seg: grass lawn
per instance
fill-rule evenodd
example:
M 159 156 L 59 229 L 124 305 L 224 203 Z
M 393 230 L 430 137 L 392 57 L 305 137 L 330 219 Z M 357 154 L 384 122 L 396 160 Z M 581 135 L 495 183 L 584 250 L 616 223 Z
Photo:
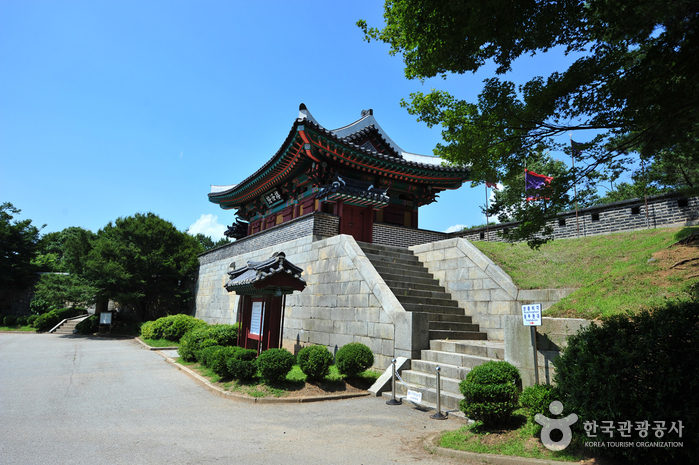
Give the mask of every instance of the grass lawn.
M 152 347 L 179 347 L 180 343 L 175 341 L 171 341 L 166 339 L 150 339 L 141 337 L 140 339 L 145 343 Z
M 516 285 L 522 289 L 557 288 L 579 288 L 575 292 L 544 312 L 544 316 L 593 319 L 627 311 L 633 312 L 660 304 L 667 299 L 676 298 L 685 299 L 689 297 L 688 285 L 699 280 L 699 260 L 694 260 L 680 266 L 675 265 L 685 259 L 699 257 L 699 248 L 696 244 L 671 246 L 699 229 L 693 228 L 655 229 L 573 239 L 559 239 L 544 245 L 538 251 L 530 249 L 525 243 L 512 244 L 477 241 L 473 243 L 511 276 Z
M 8 331 L 29 332 L 35 332 L 36 328 L 32 327 L 31 325 L 21 326 L 8 326 L 0 325 L 0 331 Z
M 578 462 L 592 458 L 591 452 L 575 442 L 562 451 L 551 451 L 544 447 L 537 435 L 538 425 L 532 422 L 526 409 L 520 409 L 514 413 L 513 421 L 508 425 L 497 428 L 484 428 L 480 422 L 463 427 L 458 430 L 443 433 L 436 444 L 441 447 L 478 453 L 483 453 L 552 460 L 570 462 Z

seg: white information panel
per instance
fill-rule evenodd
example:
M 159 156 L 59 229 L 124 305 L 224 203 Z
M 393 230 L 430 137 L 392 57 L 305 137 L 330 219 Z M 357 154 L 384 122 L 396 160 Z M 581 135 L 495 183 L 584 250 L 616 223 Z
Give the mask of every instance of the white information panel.
M 107 325 L 111 325 L 112 317 L 112 313 L 106 312 L 102 312 L 104 313 L 100 313 L 100 324 Z
M 408 390 L 407 393 L 407 400 L 419 404 L 422 400 L 422 393 L 417 391 Z
M 252 302 L 252 310 L 250 330 L 250 334 L 256 335 L 260 335 L 261 318 L 262 312 L 262 302 Z
M 541 318 L 541 304 L 530 304 L 528 305 L 522 305 L 522 309 L 523 321 L 524 326 L 541 326 L 542 323 Z

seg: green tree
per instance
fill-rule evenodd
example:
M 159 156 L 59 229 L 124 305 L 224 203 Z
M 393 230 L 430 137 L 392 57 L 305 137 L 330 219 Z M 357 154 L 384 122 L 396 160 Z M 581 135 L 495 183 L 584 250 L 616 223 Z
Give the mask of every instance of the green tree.
M 201 233 L 199 233 L 194 236 L 197 240 L 202 246 L 205 252 L 207 251 L 227 244 L 231 242 L 228 238 L 224 237 L 218 240 L 219 241 L 215 241 L 209 236 L 207 236 Z
M 98 289 L 85 277 L 85 266 L 92 247 L 92 243 L 97 237 L 94 232 L 78 227 L 70 227 L 58 232 L 50 233 L 42 237 L 39 243 L 40 252 L 35 261 L 40 270 L 44 272 L 36 286 L 31 305 L 33 313 L 43 313 L 68 306 L 77 307 L 85 307 L 94 304 Z
M 14 216 L 19 214 L 22 210 L 15 208 L 9 201 L 0 205 L 0 290 L 15 290 L 27 286 L 33 279 L 37 268 L 32 262 L 38 251 L 40 229 L 33 225 L 30 219 L 20 221 L 14 220 Z
M 573 178 L 569 168 L 562 161 L 553 159 L 548 153 L 537 151 L 528 156 L 528 169 L 538 174 L 544 174 L 554 177 L 549 186 L 534 192 L 525 192 L 525 179 L 523 170 L 520 172 L 510 171 L 502 181 L 504 189 L 494 191 L 494 200 L 486 211 L 490 217 L 497 216 L 500 222 L 521 221 L 519 227 L 498 232 L 505 238 L 511 241 L 527 240 L 530 247 L 537 247 L 548 240 L 538 232 L 543 231 L 544 235 L 553 233 L 553 228 L 547 223 L 555 219 L 558 211 L 575 209 L 575 200 L 568 188 Z M 594 188 L 588 183 L 581 183 L 578 187 L 578 207 L 583 208 L 592 204 L 596 198 Z
M 572 188 L 572 183 L 605 179 L 597 173 L 607 171 L 613 180 L 627 166 L 634 151 L 647 158 L 663 156 L 680 141 L 687 141 L 693 150 L 683 150 L 695 167 L 699 159 L 699 81 L 694 77 L 699 65 L 699 3 L 687 0 L 587 1 L 514 2 L 502 0 L 447 2 L 436 0 L 386 0 L 384 13 L 385 25 L 382 29 L 371 28 L 363 21 L 358 21 L 367 39 L 388 43 L 391 55 L 402 54 L 407 78 L 419 79 L 478 71 L 485 64 L 495 62 L 498 77 L 510 73 L 518 58 L 562 47 L 577 58 L 568 69 L 543 77 L 536 77 L 520 86 L 499 77 L 487 79 L 477 102 L 467 102 L 440 90 L 411 94 L 410 102 L 402 102 L 408 111 L 430 126 L 441 125 L 444 142 L 436 146 L 435 153 L 455 165 L 471 165 L 473 179 L 493 182 L 506 179 L 523 168 L 524 161 L 542 146 L 550 150 L 563 149 L 553 138 L 572 131 L 596 129 L 600 134 L 582 147 L 576 158 L 576 168 L 570 171 L 569 184 L 554 188 Z M 531 208 L 525 216 L 530 223 L 540 211 Z M 552 202 L 547 212 L 560 208 L 566 202 Z
M 198 266 L 198 253 L 202 252 L 202 247 L 194 237 L 178 230 L 169 222 L 152 213 L 147 213 L 119 219 L 99 231 L 87 258 L 84 275 L 98 290 L 96 298 L 101 299 L 110 299 L 133 308 L 138 318 L 142 320 L 154 319 L 169 313 L 177 313 L 188 310 L 192 298 L 191 279 Z

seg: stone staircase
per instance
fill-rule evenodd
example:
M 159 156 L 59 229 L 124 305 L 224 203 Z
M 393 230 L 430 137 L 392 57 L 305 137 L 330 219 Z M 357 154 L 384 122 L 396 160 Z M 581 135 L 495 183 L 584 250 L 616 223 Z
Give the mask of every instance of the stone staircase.
M 424 312 L 429 314 L 429 340 L 438 339 L 463 340 L 487 340 L 487 334 L 479 331 L 478 325 L 472 323 L 471 317 L 465 315 L 465 311 L 451 297 L 433 276 L 410 250 L 405 248 L 358 242 L 359 245 L 406 311 Z
M 402 398 L 406 396 L 408 389 L 422 393 L 421 406 L 431 408 L 436 407 L 436 367 L 440 366 L 441 388 L 441 404 L 442 410 L 459 410 L 459 402 L 464 398 L 459 389 L 459 384 L 473 367 L 491 360 L 504 360 L 504 343 L 495 341 L 460 341 L 430 340 L 430 349 L 421 351 L 421 360 L 411 360 L 411 369 L 400 372 L 404 383 L 396 382 L 396 396 Z M 391 393 L 387 392 L 382 395 L 387 398 L 391 398 Z
M 441 405 L 443 410 L 457 410 L 463 397 L 458 387 L 472 367 L 490 360 L 504 360 L 504 342 L 488 341 L 486 333 L 480 332 L 478 327 L 458 304 L 409 249 L 405 248 L 358 242 L 359 245 L 406 311 L 425 312 L 429 314 L 429 327 L 430 349 L 421 351 L 421 360 L 410 360 L 410 369 L 400 372 L 404 383 L 396 382 L 396 396 L 404 398 L 408 389 L 422 393 L 421 407 L 432 408 L 436 407 L 436 367 L 440 366 L 441 382 Z M 384 392 L 383 397 L 390 398 L 391 392 Z
M 90 315 L 81 316 L 66 320 L 52 331 L 50 331 L 54 334 L 70 334 L 70 335 L 74 334 L 75 327 L 81 322 L 86 319 Z

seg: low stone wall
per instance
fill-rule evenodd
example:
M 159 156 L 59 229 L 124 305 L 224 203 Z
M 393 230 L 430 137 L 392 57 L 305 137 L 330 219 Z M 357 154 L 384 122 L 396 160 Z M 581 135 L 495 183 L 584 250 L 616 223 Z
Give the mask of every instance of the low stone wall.
M 646 213 L 645 201 L 641 198 L 594 206 L 579 210 L 577 222 L 575 211 L 569 211 L 559 214 L 557 219 L 548 223 L 554 230 L 554 238 L 568 238 L 581 237 L 652 228 L 693 225 L 699 224 L 699 197 L 687 198 L 674 193 L 648 197 L 648 219 Z M 497 233 L 504 229 L 517 227 L 517 222 L 495 224 L 489 226 L 487 232 L 485 227 L 455 233 L 451 233 L 450 237 L 462 237 L 471 241 L 479 241 L 486 240 L 498 242 L 505 242 Z
M 224 246 L 205 253 L 200 256 L 200 263 L 207 263 L 217 261 L 224 257 L 240 255 L 259 250 L 263 248 L 280 244 L 303 237 L 309 237 L 314 235 L 320 237 L 329 237 L 337 234 L 339 226 L 339 216 L 318 212 L 312 212 L 255 234 L 246 237 Z
M 238 249 L 229 246 L 217 250 L 214 260 L 208 255 L 200 256 L 200 268 L 197 286 L 195 316 L 211 323 L 235 323 L 239 297 L 223 288 L 232 261 L 239 267 L 251 260 L 265 260 L 275 252 L 282 251 L 290 261 L 304 270 L 302 277 L 307 283 L 307 288 L 302 292 L 287 296 L 283 340 L 283 346 L 295 353 L 308 344 L 323 344 L 333 352 L 349 342 L 361 342 L 370 347 L 375 356 L 375 367 L 381 369 L 388 367 L 391 359 L 398 356 L 413 358 L 429 346 L 428 315 L 424 313 L 406 312 L 353 238 L 344 234 L 324 239 L 312 235 L 246 253 L 238 253 Z
M 554 360 L 566 346 L 568 337 L 590 324 L 590 320 L 578 319 L 550 318 L 543 317 L 541 326 L 536 328 L 537 360 L 540 384 L 551 384 L 555 373 Z M 534 363 L 534 348 L 531 327 L 524 326 L 521 315 L 504 316 L 505 334 L 505 360 L 518 368 L 522 376 L 523 388 L 535 384 Z
M 373 223 L 373 243 L 392 246 L 407 247 L 443 240 L 449 237 L 449 234 L 441 232 L 426 230 L 410 228 L 382 223 Z
M 480 325 L 480 330 L 486 332 L 490 340 L 504 341 L 505 335 L 505 327 L 503 317 L 509 315 L 521 315 L 521 304 L 540 303 L 545 310 L 575 290 L 573 289 L 552 289 L 520 290 L 506 273 L 490 259 L 468 241 L 459 237 L 437 242 L 410 247 L 419 259 L 465 311 L 466 315 L 472 316 L 473 322 Z

